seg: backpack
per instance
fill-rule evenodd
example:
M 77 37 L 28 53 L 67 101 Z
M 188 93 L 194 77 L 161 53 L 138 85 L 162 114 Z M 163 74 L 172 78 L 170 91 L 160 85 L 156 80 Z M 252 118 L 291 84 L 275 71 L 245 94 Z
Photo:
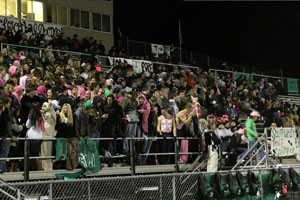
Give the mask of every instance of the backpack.
M 289 171 L 289 173 L 292 185 L 291 189 L 294 191 L 298 191 L 300 188 L 300 177 L 298 173 L 292 168 L 290 168 Z
M 202 200 L 211 199 L 214 195 L 214 190 L 211 186 L 209 182 L 207 180 L 204 174 L 200 174 L 199 178 L 198 179 L 198 198 L 196 199 Z
M 227 178 L 228 182 L 229 188 L 231 195 L 231 197 L 237 197 L 241 195 L 242 193 L 241 187 L 240 186 L 236 177 L 231 174 L 233 173 L 229 173 L 228 176 L 228 180 Z
M 226 180 L 225 181 L 226 177 L 225 176 L 221 176 L 220 173 L 216 173 L 214 176 L 214 181 L 215 189 L 216 193 L 215 191 L 214 196 L 216 198 L 223 199 L 229 197 L 230 197 L 230 193 L 229 186 Z
M 288 188 L 286 189 L 291 189 L 293 185 L 292 186 L 292 182 L 288 173 L 285 171 L 281 169 L 279 169 L 279 173 L 280 173 L 283 184 L 283 186 L 285 186 Z
M 251 196 L 255 196 L 257 195 L 257 191 L 259 191 L 260 186 L 260 182 L 258 176 L 257 178 L 253 172 L 249 170 L 247 174 L 248 181 L 249 185 L 249 193 Z
M 239 171 L 236 172 L 236 177 L 239 185 L 241 189 L 242 195 L 242 196 L 247 195 L 250 193 L 249 185 L 248 182 L 247 177 L 243 176 L 241 172 Z
M 281 194 L 282 188 L 282 182 L 280 173 L 277 171 L 279 170 L 273 169 L 271 175 L 270 182 L 269 184 L 271 185 L 271 189 L 275 192 L 280 192 Z

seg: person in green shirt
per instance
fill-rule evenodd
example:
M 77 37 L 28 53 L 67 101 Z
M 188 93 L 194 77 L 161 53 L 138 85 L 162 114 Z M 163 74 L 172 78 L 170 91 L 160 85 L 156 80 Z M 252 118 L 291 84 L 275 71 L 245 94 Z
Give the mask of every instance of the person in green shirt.
M 256 141 L 259 137 L 256 131 L 256 126 L 255 122 L 258 118 L 260 115 L 257 111 L 253 111 L 250 113 L 250 117 L 246 120 L 245 124 L 247 133 L 247 137 L 249 141 L 249 150 L 256 142 Z M 259 152 L 260 158 L 261 159 L 263 158 L 264 154 L 264 148 L 261 148 Z M 260 146 L 260 144 L 258 144 L 255 149 L 258 149 Z M 263 162 L 264 164 L 264 161 Z

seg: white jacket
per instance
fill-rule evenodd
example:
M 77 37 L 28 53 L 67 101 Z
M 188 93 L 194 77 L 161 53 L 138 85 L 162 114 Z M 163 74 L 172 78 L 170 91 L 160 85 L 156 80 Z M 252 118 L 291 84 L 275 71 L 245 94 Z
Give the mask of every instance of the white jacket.
M 43 133 L 40 128 L 40 123 L 37 122 L 35 126 L 31 126 L 31 121 L 29 118 L 26 122 L 26 127 L 28 128 L 27 133 L 27 138 L 34 139 L 42 139 L 43 137 Z

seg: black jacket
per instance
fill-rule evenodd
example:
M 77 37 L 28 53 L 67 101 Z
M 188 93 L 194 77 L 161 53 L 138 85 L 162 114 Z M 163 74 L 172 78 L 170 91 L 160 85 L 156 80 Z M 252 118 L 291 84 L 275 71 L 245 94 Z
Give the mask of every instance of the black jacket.
M 10 137 L 12 136 L 11 119 L 11 115 L 9 110 L 8 110 L 5 106 L 3 110 L 2 108 L 2 113 L 0 115 L 0 137 Z

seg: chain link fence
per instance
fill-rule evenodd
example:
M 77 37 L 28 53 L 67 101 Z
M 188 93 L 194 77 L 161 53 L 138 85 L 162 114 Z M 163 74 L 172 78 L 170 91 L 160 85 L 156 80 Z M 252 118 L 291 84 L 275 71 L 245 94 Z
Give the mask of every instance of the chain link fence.
M 195 199 L 195 194 L 197 190 L 197 180 L 199 173 L 193 173 L 189 174 L 152 175 L 144 176 L 116 177 L 93 179 L 84 179 L 61 181 L 34 182 L 18 183 L 0 184 L 0 200 L 20 199 L 24 200 L 47 199 L 55 200 L 66 199 L 84 199 L 91 200 L 95 199 L 116 200 L 116 199 L 121 200 L 135 199 L 140 200 L 158 199 L 162 200 L 175 199 L 184 199 L 188 200 Z

